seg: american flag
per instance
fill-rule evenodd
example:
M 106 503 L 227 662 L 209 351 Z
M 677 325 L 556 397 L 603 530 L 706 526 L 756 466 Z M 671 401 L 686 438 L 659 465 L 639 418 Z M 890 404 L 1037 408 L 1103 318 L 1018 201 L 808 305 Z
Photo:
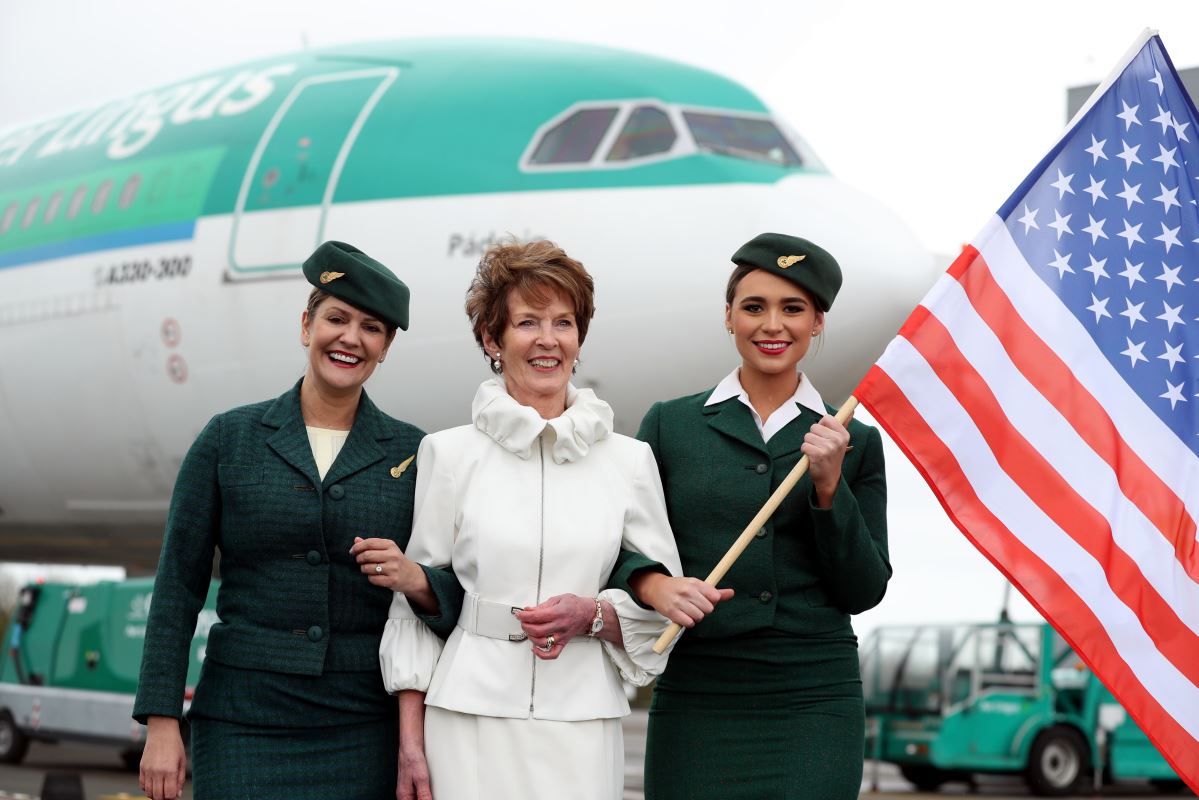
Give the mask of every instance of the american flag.
M 855 392 L 923 474 L 958 527 L 1037 607 L 1112 691 L 1185 781 L 1199 791 L 1199 481 L 1199 118 L 1158 37 L 1147 34 L 1116 76 L 1099 89 L 1075 122 L 926 296 Z

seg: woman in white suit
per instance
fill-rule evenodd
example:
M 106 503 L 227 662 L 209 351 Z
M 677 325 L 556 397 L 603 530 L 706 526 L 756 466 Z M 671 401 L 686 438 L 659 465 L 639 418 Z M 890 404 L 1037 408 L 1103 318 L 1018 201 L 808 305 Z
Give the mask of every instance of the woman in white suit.
M 439 800 L 569 798 L 613 800 L 622 796 L 624 759 L 620 720 L 629 709 L 620 678 L 642 686 L 663 669 L 666 657 L 654 654 L 651 646 L 667 621 L 620 589 L 606 589 L 620 549 L 638 552 L 678 577 L 680 566 L 652 453 L 646 444 L 613 432 L 613 410 L 589 389 L 576 389 L 569 382 L 594 309 L 592 280 L 582 266 L 549 241 L 493 246 L 484 257 L 468 293 L 466 313 L 496 377 L 480 385 L 472 406 L 473 423 L 425 437 L 418 452 L 415 512 L 402 590 L 426 581 L 419 564 L 453 571 L 467 594 L 457 627 L 445 644 L 425 625 L 437 617 L 437 608 L 414 608 L 397 592 L 380 650 L 386 688 L 401 695 L 400 797 L 431 795 Z M 712 610 L 722 594 L 696 579 L 641 580 L 637 578 L 642 600 L 681 621 L 694 622 Z

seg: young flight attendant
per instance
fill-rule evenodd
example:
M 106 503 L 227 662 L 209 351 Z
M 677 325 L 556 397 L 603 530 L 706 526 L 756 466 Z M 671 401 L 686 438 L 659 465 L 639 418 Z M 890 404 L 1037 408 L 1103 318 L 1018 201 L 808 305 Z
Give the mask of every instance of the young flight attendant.
M 301 380 L 278 398 L 217 414 L 203 430 L 182 463 L 171 503 L 149 618 L 134 717 L 149 726 L 141 770 L 141 788 L 154 800 L 176 797 L 182 790 L 187 761 L 180 730 L 189 646 L 208 589 L 214 554 L 220 551 L 219 623 L 211 628 L 204 665 L 189 713 L 195 800 L 241 797 L 388 800 L 396 795 L 397 703 L 386 693 L 378 669 L 378 649 L 397 577 L 409 567 L 401 553 L 411 530 L 415 469 L 411 468 L 423 432 L 378 410 L 362 387 L 387 354 L 397 328 L 408 329 L 408 288 L 386 267 L 350 245 L 327 241 L 304 263 L 304 275 L 314 285 L 298 330 L 308 364 Z M 433 573 L 411 597 L 413 605 L 433 613 L 428 626 L 445 636 L 437 618 L 453 626 L 455 587 L 431 587 L 440 577 Z
M 804 453 L 811 459 L 808 472 L 727 575 L 722 585 L 736 593 L 680 638 L 653 695 L 646 762 L 647 800 L 760 800 L 764 798 L 856 799 L 862 773 L 864 714 L 856 648 L 850 617 L 879 603 L 891 573 L 887 555 L 883 453 L 878 431 L 856 421 L 841 426 L 808 378 L 796 368 L 821 334 L 842 279 L 838 263 L 822 248 L 794 236 L 766 232 L 737 250 L 726 293 L 725 324 L 742 362 L 713 389 L 654 405 L 643 420 L 638 437 L 651 444 L 660 472 L 685 575 L 706 575 Z M 665 576 L 643 570 L 632 577 L 640 595 Z

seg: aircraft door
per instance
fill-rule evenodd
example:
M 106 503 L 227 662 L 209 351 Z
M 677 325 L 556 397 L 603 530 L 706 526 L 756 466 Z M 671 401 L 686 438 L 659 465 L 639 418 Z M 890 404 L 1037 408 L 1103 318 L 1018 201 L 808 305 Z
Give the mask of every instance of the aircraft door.
M 299 82 L 281 105 L 263 133 L 252 156 L 238 196 L 230 243 L 228 277 L 235 280 L 276 275 L 297 269 L 324 237 L 325 220 L 344 164 L 365 121 L 400 71 L 395 67 L 351 71 L 311 77 Z

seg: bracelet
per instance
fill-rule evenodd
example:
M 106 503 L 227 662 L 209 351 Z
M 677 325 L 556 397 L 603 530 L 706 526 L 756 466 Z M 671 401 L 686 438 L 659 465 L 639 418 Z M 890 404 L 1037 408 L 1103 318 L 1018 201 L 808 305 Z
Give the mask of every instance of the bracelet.
M 600 597 L 595 598 L 596 613 L 588 631 L 587 636 L 593 638 L 603 629 L 603 612 Z

